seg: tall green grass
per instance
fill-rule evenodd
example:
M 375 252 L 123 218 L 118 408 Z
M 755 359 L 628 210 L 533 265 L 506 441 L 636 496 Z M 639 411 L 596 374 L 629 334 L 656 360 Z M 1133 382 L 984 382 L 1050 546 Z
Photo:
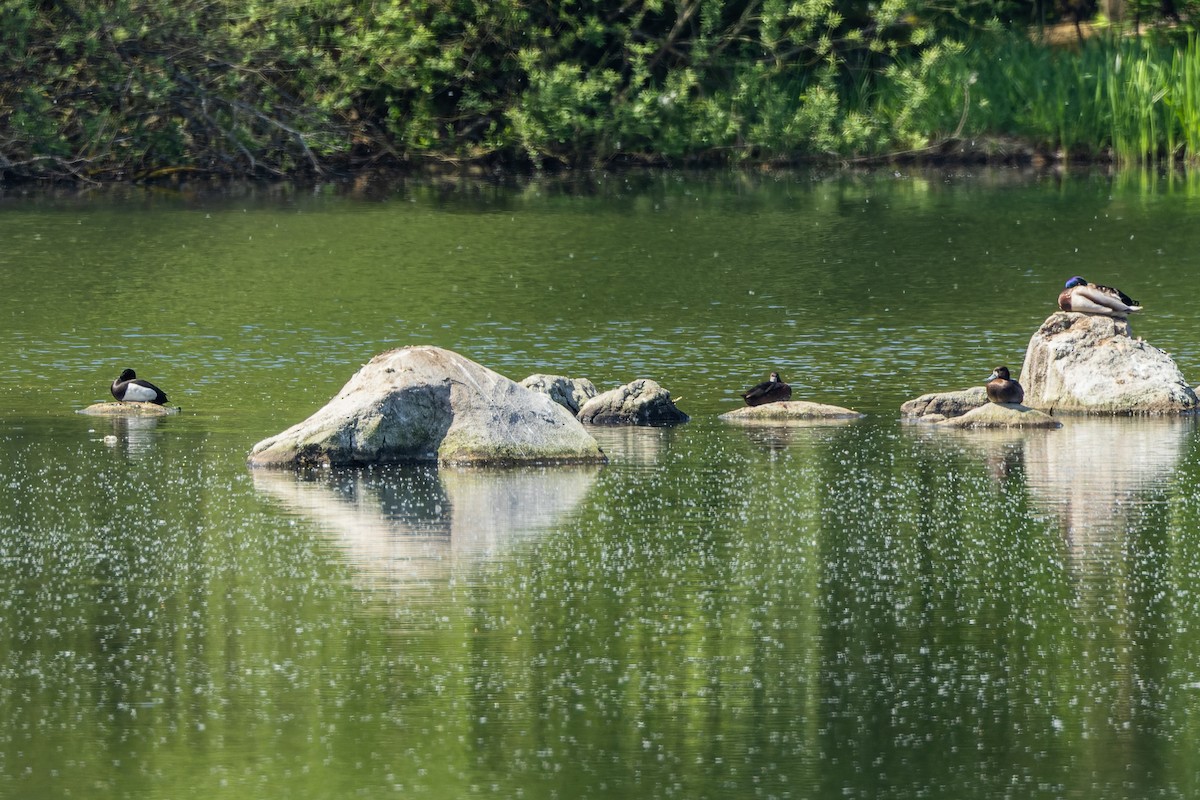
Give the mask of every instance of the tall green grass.
M 948 87 L 970 83 L 971 104 L 967 111 L 967 131 L 973 135 L 1004 135 L 1025 139 L 1070 156 L 1093 157 L 1109 153 L 1119 163 L 1144 164 L 1165 160 L 1200 162 L 1200 42 L 1194 33 L 1183 43 L 1177 45 L 1152 39 L 1114 36 L 1085 41 L 1076 49 L 1051 48 L 1029 40 L 1011 39 L 999 46 L 995 41 L 965 49 L 955 62 L 945 64 L 942 83 Z M 951 117 L 943 107 L 941 126 L 946 128 Z M 951 88 L 946 98 L 955 96 Z M 939 124 L 929 119 L 927 126 Z

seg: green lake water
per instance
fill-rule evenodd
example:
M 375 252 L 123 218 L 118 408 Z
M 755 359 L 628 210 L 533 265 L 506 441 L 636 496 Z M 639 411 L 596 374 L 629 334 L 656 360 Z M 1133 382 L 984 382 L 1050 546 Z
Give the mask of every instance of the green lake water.
M 597 174 L 567 182 L 417 183 L 371 188 L 0 193 L 0 798 L 455 798 L 1190 798 L 1200 795 L 1200 440 L 1193 419 L 1069 420 L 1061 431 L 950 433 L 899 422 L 899 404 L 924 392 L 980 385 L 998 363 L 1019 371 L 1025 347 L 1070 275 L 1119 286 L 1145 305 L 1133 332 L 1172 354 L 1188 379 L 1200 384 L 1200 182 L 1193 177 L 954 172 L 863 175 Z M 611 462 L 602 468 L 443 470 L 420 466 L 301 475 L 247 469 L 248 449 L 319 408 L 375 353 L 412 343 L 445 346 L 517 380 L 536 371 L 589 377 L 602 389 L 647 376 L 665 385 L 694 419 L 680 428 L 595 430 Z M 854 407 L 869 416 L 852 424 L 740 429 L 715 419 L 775 368 L 794 386 L 794 397 Z M 163 419 L 119 420 L 78 416 L 127 365 L 161 386 L 183 413 Z

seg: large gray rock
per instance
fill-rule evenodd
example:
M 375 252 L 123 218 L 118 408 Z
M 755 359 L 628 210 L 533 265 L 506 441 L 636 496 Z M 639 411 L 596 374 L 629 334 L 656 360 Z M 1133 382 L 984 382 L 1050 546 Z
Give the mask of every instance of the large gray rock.
M 862 418 L 864 414 L 847 408 L 806 401 L 780 401 L 751 407 L 747 406 L 735 409 L 720 415 L 719 419 L 725 422 L 741 424 L 767 424 L 793 422 L 836 421 Z
M 1132 338 L 1129 322 L 1125 319 L 1069 312 L 1058 312 L 1048 317 L 1029 342 L 1020 379 L 1026 405 L 1055 413 L 1114 414 L 1174 414 L 1190 412 L 1198 406 L 1197 393 L 1190 387 L 1169 355 L 1141 340 Z
M 363 366 L 328 404 L 304 421 L 255 445 L 248 459 L 252 466 L 348 465 L 435 460 L 443 464 L 502 464 L 524 462 L 593 462 L 606 460 L 597 443 L 568 411 L 545 395 L 530 390 L 454 352 L 423 345 L 384 352 Z
M 902 416 L 919 418 L 936 416 L 940 419 L 958 417 L 989 402 L 983 385 L 963 390 L 926 394 L 901 405 Z
M 596 396 L 598 392 L 594 384 L 586 378 L 573 378 L 552 375 L 534 374 L 521 381 L 520 385 L 531 390 L 547 394 L 556 402 L 563 406 L 574 415 L 578 415 L 581 408 L 588 400 Z
M 580 410 L 578 417 L 581 422 L 596 425 L 640 425 L 653 426 L 686 423 L 690 417 L 675 406 L 668 391 L 651 379 L 639 379 L 599 395 L 587 401 Z

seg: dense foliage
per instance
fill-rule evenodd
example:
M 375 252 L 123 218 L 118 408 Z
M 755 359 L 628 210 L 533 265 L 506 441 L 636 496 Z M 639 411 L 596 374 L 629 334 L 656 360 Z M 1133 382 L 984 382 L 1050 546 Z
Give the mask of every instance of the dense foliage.
M 1145 114 L 1123 85 L 1137 62 L 1172 63 L 1180 76 L 1197 74 L 1196 52 L 1142 39 L 1123 45 L 1114 33 L 1083 49 L 1051 51 L 1029 33 L 1050 20 L 1081 17 L 1079 2 L 1059 7 L 1002 0 L 952 0 L 935 6 L 910 0 L 418 0 L 93 0 L 0 0 L 5 68 L 0 90 L 0 175 L 144 178 L 188 171 L 233 175 L 294 175 L 381 163 L 450 162 L 588 165 L 619 158 L 677 163 L 682 161 L 848 157 L 918 150 L 964 133 L 1027 136 L 1043 146 L 1098 153 L 1144 136 L 1115 117 Z M 1176 90 L 1155 85 L 1147 99 L 1180 124 L 1158 125 L 1140 157 L 1194 153 L 1196 107 L 1180 111 L 1194 84 Z M 1137 1 L 1127 11 L 1184 21 L 1194 0 L 1150 5 Z M 1150 67 L 1146 81 L 1175 80 L 1164 68 Z

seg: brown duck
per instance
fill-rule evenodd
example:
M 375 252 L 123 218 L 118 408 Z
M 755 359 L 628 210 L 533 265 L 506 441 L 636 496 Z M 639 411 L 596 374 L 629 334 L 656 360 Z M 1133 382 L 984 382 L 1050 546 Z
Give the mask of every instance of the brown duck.
M 1005 366 L 997 366 L 989 376 L 986 386 L 986 393 L 990 402 L 1004 404 L 1022 404 L 1024 394 L 1022 386 L 1015 380 L 1011 379 L 1009 369 Z

